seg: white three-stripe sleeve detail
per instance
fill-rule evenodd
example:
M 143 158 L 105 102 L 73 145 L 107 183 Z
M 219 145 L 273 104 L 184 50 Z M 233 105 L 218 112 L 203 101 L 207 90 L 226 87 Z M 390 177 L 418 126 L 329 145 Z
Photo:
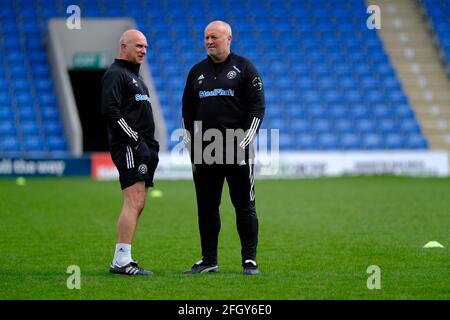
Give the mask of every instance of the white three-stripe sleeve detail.
M 136 142 L 138 140 L 138 136 L 136 132 L 131 129 L 123 118 L 122 118 L 118 120 L 118 122 L 119 124 L 128 136 L 133 138 Z
M 129 127 L 129 126 L 123 118 L 122 117 L 121 121 L 126 128 L 128 128 L 128 129 L 130 132 L 133 138 L 137 141 L 138 139 L 138 134 Z
M 129 126 L 123 118 L 120 120 L 119 120 L 124 126 L 124 127 L 128 129 L 131 134 L 131 135 L 137 142 L 138 138 L 138 134 L 129 127 Z
M 186 130 L 184 122 L 184 118 L 182 119 L 183 133 L 183 141 L 186 145 L 187 144 L 190 142 L 189 132 Z
M 125 127 L 121 121 L 123 119 L 119 119 L 121 120 L 118 120 L 118 123 L 125 132 L 129 137 L 132 137 L 132 134 L 131 133 L 126 126 Z
M 254 117 L 252 121 L 251 125 L 246 135 L 242 141 L 241 141 L 240 145 L 243 149 L 246 146 L 246 142 L 249 136 L 249 135 L 252 131 L 252 129 L 255 123 L 257 118 Z
M 254 117 L 250 128 L 246 136 L 240 145 L 243 148 L 245 148 L 253 139 L 255 135 L 261 119 Z

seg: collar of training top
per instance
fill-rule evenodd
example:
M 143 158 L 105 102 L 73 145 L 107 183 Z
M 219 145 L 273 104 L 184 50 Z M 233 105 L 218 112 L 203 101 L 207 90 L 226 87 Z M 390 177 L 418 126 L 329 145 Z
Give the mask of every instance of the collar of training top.
M 217 63 L 212 60 L 212 59 L 209 55 L 207 56 L 210 62 L 214 64 L 214 65 L 218 65 L 223 64 L 227 62 L 231 59 L 234 54 L 231 50 L 230 53 L 224 61 Z
M 121 59 L 115 59 L 115 62 L 124 67 L 128 69 L 138 76 L 139 75 L 140 65 L 141 64 L 135 64 L 127 60 Z

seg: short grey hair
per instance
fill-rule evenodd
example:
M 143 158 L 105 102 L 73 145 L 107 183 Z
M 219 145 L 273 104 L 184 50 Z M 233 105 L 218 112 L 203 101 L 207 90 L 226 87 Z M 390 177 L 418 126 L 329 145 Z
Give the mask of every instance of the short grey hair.
M 227 23 L 223 21 L 219 20 L 215 20 L 217 21 L 213 21 L 208 24 L 205 29 L 206 30 L 211 24 L 215 23 L 219 23 L 225 26 L 226 30 L 226 35 L 228 36 L 232 36 L 232 31 L 231 26 Z
M 119 44 L 127 44 L 129 39 L 127 32 L 124 32 L 121 36 L 119 40 Z
M 130 38 L 130 34 L 133 33 L 142 34 L 145 38 L 145 35 L 140 31 L 136 29 L 128 29 L 122 34 L 119 40 L 119 44 L 127 44 L 129 42 Z

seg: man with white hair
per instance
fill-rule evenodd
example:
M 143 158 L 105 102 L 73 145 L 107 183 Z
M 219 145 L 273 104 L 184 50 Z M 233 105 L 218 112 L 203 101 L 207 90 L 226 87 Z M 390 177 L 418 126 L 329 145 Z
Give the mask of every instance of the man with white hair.
M 230 25 L 222 21 L 213 21 L 204 30 L 204 44 L 208 57 L 197 64 L 190 70 L 184 91 L 182 105 L 183 122 L 185 130 L 185 141 L 190 152 L 196 193 L 202 254 L 202 259 L 184 272 L 188 274 L 215 272 L 219 271 L 217 256 L 218 237 L 221 225 L 219 211 L 222 189 L 226 178 L 229 187 L 230 195 L 236 213 L 236 223 L 241 242 L 242 265 L 244 275 L 258 275 L 259 270 L 256 260 L 256 253 L 258 238 L 258 221 L 256 213 L 254 183 L 254 167 L 252 156 L 252 142 L 257 133 L 264 115 L 265 106 L 263 84 L 260 76 L 254 65 L 247 59 L 231 52 L 232 31 Z M 222 135 L 224 143 L 220 147 L 215 149 L 214 159 L 206 159 L 208 155 L 206 151 L 210 150 L 203 139 L 196 139 L 208 130 L 214 130 Z M 229 131 L 233 133 L 230 138 Z
M 119 178 L 124 200 L 118 223 L 118 237 L 114 257 L 109 270 L 111 273 L 129 275 L 151 275 L 152 272 L 141 268 L 131 255 L 131 246 L 138 222 L 139 217 L 143 210 L 149 187 L 153 187 L 153 178 L 158 162 L 159 145 L 154 136 L 155 126 L 148 89 L 139 74 L 140 65 L 144 62 L 147 50 L 147 43 L 146 38 L 140 31 L 132 29 L 124 32 L 120 38 L 120 51 L 119 56 L 108 69 L 102 79 L 102 112 L 108 123 L 109 137 L 111 157 L 119 172 Z

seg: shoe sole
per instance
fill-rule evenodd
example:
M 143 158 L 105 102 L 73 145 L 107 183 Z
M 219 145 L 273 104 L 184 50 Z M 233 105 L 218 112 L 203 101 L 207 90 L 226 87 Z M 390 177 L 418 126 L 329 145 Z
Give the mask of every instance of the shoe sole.
M 215 273 L 219 272 L 219 268 L 220 267 L 217 266 L 213 267 L 207 268 L 201 271 L 197 272 L 190 272 L 190 270 L 183 272 L 185 274 L 192 274 L 209 273 Z
M 131 274 L 120 272 L 118 272 L 114 270 L 109 270 L 109 272 L 115 275 L 132 276 L 152 276 L 153 274 L 154 273 L 144 274 Z
M 244 271 L 243 274 L 245 275 L 252 276 L 256 275 L 260 275 L 259 269 L 258 271 Z
M 218 266 L 214 266 L 216 267 L 207 268 L 201 271 L 200 273 L 205 273 L 214 272 L 218 272 L 219 270 Z

